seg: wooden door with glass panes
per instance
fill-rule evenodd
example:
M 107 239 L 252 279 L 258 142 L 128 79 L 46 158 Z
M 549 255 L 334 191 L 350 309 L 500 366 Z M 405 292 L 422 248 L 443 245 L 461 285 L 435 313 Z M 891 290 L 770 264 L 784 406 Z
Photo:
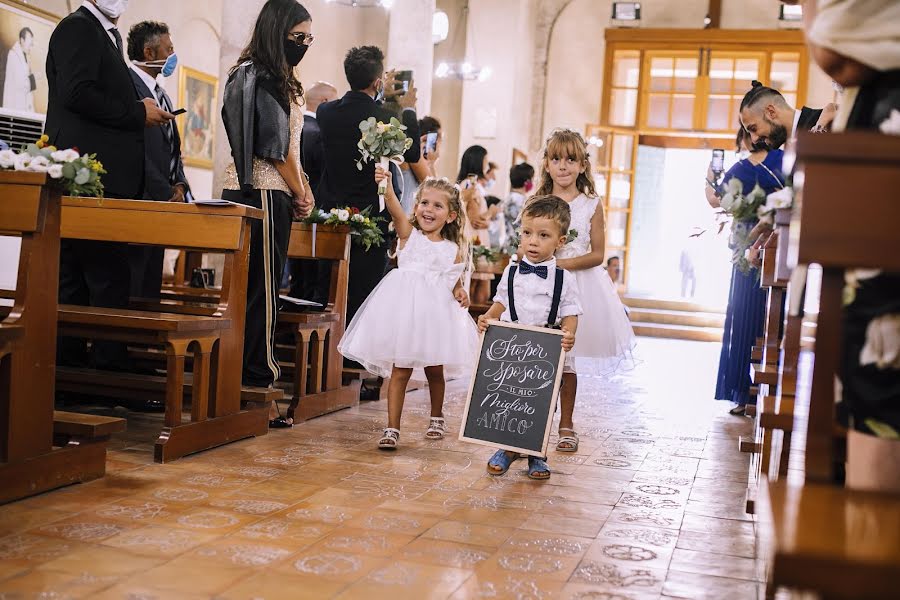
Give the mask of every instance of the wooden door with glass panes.
M 701 62 L 702 49 L 695 51 L 648 51 L 644 52 L 640 118 L 639 122 L 642 130 L 690 131 L 697 129 L 698 96 L 700 88 Z
M 705 59 L 702 66 L 701 89 L 698 97 L 702 98 L 699 129 L 709 132 L 736 132 L 739 126 L 739 112 L 740 104 L 745 94 L 752 86 L 752 80 L 766 81 L 768 70 L 768 55 L 764 52 L 740 52 L 712 49 L 706 49 L 704 53 Z
M 605 259 L 615 256 L 620 257 L 620 279 L 617 283 L 625 284 L 628 258 L 635 169 L 638 143 L 638 135 L 632 130 L 594 125 L 588 125 L 586 132 L 586 140 L 589 146 L 595 184 L 604 206 L 606 226 L 605 239 Z

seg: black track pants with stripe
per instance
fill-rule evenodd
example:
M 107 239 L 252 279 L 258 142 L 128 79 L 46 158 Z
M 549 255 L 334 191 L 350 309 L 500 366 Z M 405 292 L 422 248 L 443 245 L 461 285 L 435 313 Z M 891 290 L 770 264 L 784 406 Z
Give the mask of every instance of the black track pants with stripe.
M 249 195 L 233 190 L 223 190 L 222 199 L 263 209 L 263 220 L 251 220 L 251 238 L 247 292 L 247 308 L 244 345 L 244 359 L 242 380 L 244 384 L 264 387 L 274 382 L 280 374 L 274 351 L 274 339 L 279 301 L 279 287 L 286 260 L 292 220 L 292 197 L 286 193 L 276 190 L 253 190 Z

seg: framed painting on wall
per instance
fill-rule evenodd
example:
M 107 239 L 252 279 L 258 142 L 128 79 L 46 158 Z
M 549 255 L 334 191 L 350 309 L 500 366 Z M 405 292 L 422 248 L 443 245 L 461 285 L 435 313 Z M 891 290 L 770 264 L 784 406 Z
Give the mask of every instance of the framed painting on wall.
M 50 37 L 60 19 L 57 15 L 35 8 L 16 0 L 0 0 L 0 108 L 12 111 L 45 115 L 47 111 L 48 95 L 48 86 L 45 69 Z
M 182 155 L 185 165 L 209 169 L 213 168 L 214 137 L 216 125 L 215 108 L 218 81 L 216 77 L 187 67 L 181 67 L 179 79 L 179 99 L 186 112 L 177 118 L 182 140 Z

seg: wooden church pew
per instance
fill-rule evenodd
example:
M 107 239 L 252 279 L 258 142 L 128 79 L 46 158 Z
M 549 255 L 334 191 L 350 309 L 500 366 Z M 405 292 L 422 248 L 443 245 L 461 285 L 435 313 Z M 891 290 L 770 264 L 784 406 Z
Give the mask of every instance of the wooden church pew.
M 123 242 L 220 252 L 226 256 L 222 291 L 211 314 L 191 315 L 166 310 L 148 311 L 62 306 L 59 312 L 60 331 L 70 335 L 163 346 L 166 350 L 166 411 L 163 429 L 155 445 L 155 459 L 160 463 L 242 438 L 267 434 L 267 407 L 241 408 L 241 374 L 248 260 L 250 219 L 262 217 L 260 210 L 242 206 L 211 207 L 191 204 L 81 198 L 65 198 L 62 212 L 62 236 L 66 238 Z M 100 373 L 91 381 L 90 374 L 78 369 L 59 369 L 60 389 L 83 392 L 88 391 L 102 395 L 105 390 L 130 389 L 139 397 L 150 389 L 143 380 L 146 376 L 132 374 Z M 189 353 L 193 359 L 191 422 L 182 423 L 185 361 Z
M 2 172 L 0 176 L 0 233 L 21 238 L 18 274 L 12 307 L 3 310 L 4 317 L 0 330 L 0 424 L 0 503 L 40 493 L 70 484 L 103 477 L 106 466 L 106 436 L 84 437 L 54 446 L 54 435 L 57 425 L 54 412 L 58 277 L 60 250 L 60 189 L 47 183 L 46 176 L 38 173 Z M 122 419 L 109 419 L 110 425 L 118 430 L 125 425 Z M 65 418 L 60 414 L 60 428 Z
M 900 137 L 857 132 L 824 136 L 800 135 L 796 149 L 799 168 L 794 180 L 803 182 L 794 208 L 789 263 L 793 265 L 820 264 L 823 269 L 820 308 L 818 315 L 811 389 L 796 391 L 809 394 L 803 485 L 782 479 L 765 485 L 760 498 L 760 556 L 767 561 L 768 576 L 767 597 L 773 597 L 779 587 L 800 588 L 827 598 L 895 598 L 900 577 L 900 495 L 883 492 L 864 492 L 845 489 L 839 481 L 845 460 L 841 428 L 836 422 L 834 377 L 839 370 L 844 270 L 856 268 L 876 268 L 895 273 L 900 272 L 900 242 L 896 225 L 900 220 L 900 206 L 895 197 L 900 185 Z M 847 198 L 862 199 L 849 205 Z

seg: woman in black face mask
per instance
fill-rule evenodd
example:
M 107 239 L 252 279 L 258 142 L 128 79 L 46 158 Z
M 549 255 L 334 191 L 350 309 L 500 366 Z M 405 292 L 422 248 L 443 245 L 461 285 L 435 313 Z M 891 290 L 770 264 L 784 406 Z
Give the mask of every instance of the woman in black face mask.
M 222 114 L 233 160 L 226 168 L 222 198 L 261 209 L 265 212 L 262 221 L 252 221 L 242 382 L 246 386 L 270 387 L 280 374 L 274 351 L 274 332 L 278 309 L 279 285 L 285 262 L 292 219 L 308 217 L 314 204 L 313 196 L 300 163 L 300 139 L 303 122 L 303 88 L 294 71 L 312 42 L 310 13 L 296 0 L 268 0 L 258 16 L 251 39 L 232 70 L 225 87 Z M 270 418 L 270 427 L 289 427 L 292 423 L 280 417 L 274 403 Z

